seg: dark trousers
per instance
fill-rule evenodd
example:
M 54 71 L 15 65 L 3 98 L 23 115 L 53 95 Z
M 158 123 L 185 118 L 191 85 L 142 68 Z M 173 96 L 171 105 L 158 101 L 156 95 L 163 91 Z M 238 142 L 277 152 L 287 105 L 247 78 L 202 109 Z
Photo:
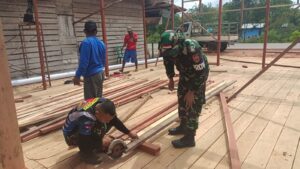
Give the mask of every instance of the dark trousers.
M 64 135 L 65 140 L 68 146 L 78 146 L 79 149 L 81 153 L 85 154 L 89 154 L 96 151 L 98 152 L 102 151 L 102 139 L 101 135 L 95 135 L 97 134 L 89 135 L 82 135 L 78 133 L 68 136 Z
M 85 101 L 87 99 L 99 97 L 102 97 L 103 91 L 103 90 L 104 73 L 100 72 L 96 74 L 89 77 L 85 77 L 84 80 L 84 97 Z

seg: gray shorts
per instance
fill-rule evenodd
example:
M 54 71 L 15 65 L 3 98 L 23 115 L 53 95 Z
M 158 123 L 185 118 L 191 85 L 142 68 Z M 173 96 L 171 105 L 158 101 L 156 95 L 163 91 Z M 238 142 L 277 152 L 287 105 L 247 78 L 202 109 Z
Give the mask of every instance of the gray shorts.
M 103 91 L 103 90 L 104 73 L 100 72 L 94 75 L 89 77 L 85 77 L 84 80 L 84 98 L 85 100 L 91 98 L 102 97 Z

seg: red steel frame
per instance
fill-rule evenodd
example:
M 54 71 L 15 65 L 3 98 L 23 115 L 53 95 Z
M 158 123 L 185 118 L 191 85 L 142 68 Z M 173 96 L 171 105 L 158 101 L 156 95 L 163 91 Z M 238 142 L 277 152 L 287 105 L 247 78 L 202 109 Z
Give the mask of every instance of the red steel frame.
M 29 69 L 28 65 L 29 65 L 28 61 L 28 57 L 27 55 L 25 39 L 24 32 L 24 26 L 28 26 L 30 28 L 25 30 L 29 30 L 31 29 L 31 25 L 34 25 L 32 24 L 18 24 L 19 28 L 20 37 L 22 50 L 23 59 L 25 68 L 25 73 L 27 78 L 29 78 L 28 69 Z M 46 50 L 44 37 L 42 24 L 40 22 L 38 27 L 40 31 L 42 47 L 43 47 L 43 52 L 44 56 L 42 56 L 45 60 L 46 67 L 47 73 L 47 75 L 49 86 L 51 86 L 51 80 L 49 68 L 48 63 L 47 55 Z
M 174 24 L 175 19 L 174 16 L 175 18 L 174 9 L 174 0 L 171 0 L 171 9 L 172 23 L 172 30 L 174 30 L 174 28 L 175 22 Z
M 145 68 L 148 68 L 147 59 L 147 52 L 148 54 L 147 49 L 147 33 L 146 24 L 145 11 L 146 13 L 145 8 L 145 0 L 142 0 L 141 2 L 142 6 L 143 16 L 143 24 L 144 40 L 144 53 L 145 57 L 144 55 L 145 59 Z
M 266 9 L 265 24 L 264 42 L 263 54 L 262 61 L 262 69 L 266 68 L 265 67 L 266 53 L 267 49 L 268 37 L 269 25 L 270 9 L 270 0 L 266 0 Z
M 44 91 L 45 89 L 46 91 L 47 87 L 45 75 L 45 71 L 44 58 L 42 46 L 42 40 L 40 26 L 38 10 L 38 5 L 37 0 L 33 0 L 34 10 L 35 23 L 37 36 L 38 49 L 40 61 L 41 70 L 42 82 Z
M 104 11 L 104 0 L 99 0 L 100 4 L 100 10 L 101 20 L 102 32 L 103 40 L 106 46 L 106 54 L 105 58 L 106 56 L 105 71 L 106 77 L 109 77 L 109 73 L 108 58 L 108 49 L 107 51 L 108 47 L 106 29 L 106 25 Z
M 241 92 L 252 83 L 266 71 L 272 66 L 281 58 L 290 50 L 298 43 L 300 42 L 300 38 L 297 39 L 287 48 L 281 53 L 271 62 L 259 72 L 250 80 L 236 92 L 228 99 L 228 103 L 229 102 L 233 99 Z
M 221 46 L 221 42 L 222 26 L 222 3 L 223 5 L 222 0 L 219 0 L 219 14 L 218 18 L 219 16 L 218 21 L 218 40 L 217 55 L 217 66 L 221 65 L 220 64 L 220 56 Z

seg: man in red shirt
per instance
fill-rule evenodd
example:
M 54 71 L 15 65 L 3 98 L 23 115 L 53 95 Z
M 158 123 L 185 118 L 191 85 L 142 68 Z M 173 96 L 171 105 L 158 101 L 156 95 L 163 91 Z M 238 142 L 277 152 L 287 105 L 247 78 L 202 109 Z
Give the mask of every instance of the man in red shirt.
M 122 65 L 122 69 L 119 71 L 123 72 L 125 65 L 126 62 L 133 62 L 135 63 L 136 71 L 138 70 L 138 63 L 137 58 L 136 45 L 138 38 L 138 37 L 137 33 L 133 32 L 131 26 L 127 27 L 128 34 L 125 35 L 122 50 L 123 52 L 123 48 L 126 47 L 125 53 L 124 56 Z

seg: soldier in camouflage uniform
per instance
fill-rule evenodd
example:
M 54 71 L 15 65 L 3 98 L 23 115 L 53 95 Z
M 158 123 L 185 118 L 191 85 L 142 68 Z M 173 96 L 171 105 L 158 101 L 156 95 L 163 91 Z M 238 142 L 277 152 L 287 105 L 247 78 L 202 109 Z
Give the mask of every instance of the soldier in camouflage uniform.
M 174 69 L 174 64 L 179 72 L 179 81 L 177 94 L 178 96 L 178 105 L 179 103 L 178 111 L 179 117 L 181 121 L 178 127 L 169 129 L 169 134 L 174 135 L 185 134 L 182 138 L 172 141 L 173 146 L 176 148 L 191 147 L 195 146 L 195 142 L 194 138 L 197 127 L 198 129 L 198 124 L 199 116 L 201 112 L 203 103 L 205 105 L 205 95 L 206 81 L 208 77 L 209 73 L 209 67 L 208 62 L 206 56 L 202 53 L 201 47 L 197 41 L 189 39 L 185 39 L 182 33 L 174 33 L 170 31 L 165 31 L 161 36 L 161 40 L 159 46 L 160 53 L 164 60 L 164 64 L 166 69 L 166 73 L 169 79 L 169 89 L 172 90 L 174 89 L 174 83 L 173 78 L 175 74 Z

